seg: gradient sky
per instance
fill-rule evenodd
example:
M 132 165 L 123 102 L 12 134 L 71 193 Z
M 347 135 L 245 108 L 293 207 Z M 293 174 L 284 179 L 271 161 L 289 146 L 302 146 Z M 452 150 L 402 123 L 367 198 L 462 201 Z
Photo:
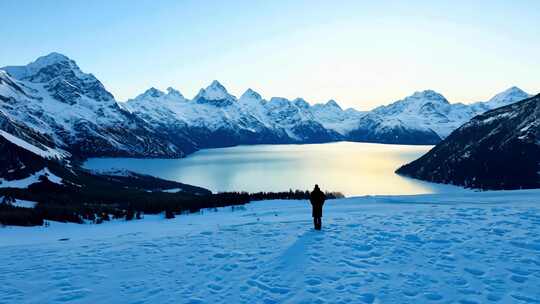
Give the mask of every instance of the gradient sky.
M 119 100 L 129 99 L 152 86 L 163 89 L 169 86 L 177 88 L 187 97 L 193 97 L 200 88 L 217 79 L 225 85 L 231 93 L 239 97 L 249 86 L 264 96 L 303 97 L 312 103 L 335 99 L 343 106 L 364 110 L 399 99 L 417 90 L 432 89 L 440 92 L 453 102 L 485 100 L 514 84 L 531 93 L 540 93 L 540 1 L 501 1 L 322 1 L 312 0 L 180 1 L 123 1 L 67 1 L 23 1 L 1 0 L 0 4 L 1 28 L 0 66 L 25 64 L 44 54 L 56 51 L 73 58 L 84 71 L 94 73 Z

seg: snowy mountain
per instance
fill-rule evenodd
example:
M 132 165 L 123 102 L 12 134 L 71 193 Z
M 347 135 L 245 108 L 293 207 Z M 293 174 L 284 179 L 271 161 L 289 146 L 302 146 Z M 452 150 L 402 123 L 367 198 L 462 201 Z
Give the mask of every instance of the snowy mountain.
M 221 106 L 228 106 L 232 105 L 232 103 L 236 101 L 236 97 L 228 93 L 224 86 L 215 79 L 207 88 L 201 89 L 194 99 L 195 103 L 210 104 L 218 107 Z
M 148 124 L 156 127 L 162 133 L 175 134 L 179 133 L 185 134 L 200 148 L 220 147 L 241 144 L 272 143 L 282 142 L 288 140 L 284 134 L 272 132 L 269 127 L 245 110 L 244 104 L 237 101 L 236 97 L 229 94 L 219 82 L 215 81 L 209 86 L 201 90 L 194 100 L 187 100 L 176 90 L 169 88 L 167 93 L 159 91 L 153 94 L 148 94 L 148 91 L 123 104 L 125 108 Z
M 168 129 L 172 134 L 176 130 L 186 132 L 199 147 L 218 147 L 241 144 L 274 143 L 317 142 L 331 141 L 342 138 L 335 131 L 329 130 L 316 120 L 308 103 L 299 98 L 293 101 L 283 98 L 273 98 L 269 101 L 265 100 L 255 91 L 248 89 L 239 99 L 228 93 L 224 86 L 217 81 L 213 81 L 208 87 L 200 90 L 193 100 L 187 100 L 182 95 L 160 92 L 151 93 L 146 92 L 126 102 L 124 106 L 135 115 L 152 125 L 159 125 L 162 130 Z
M 367 115 L 361 118 L 357 130 L 352 131 L 350 137 L 355 140 L 394 143 L 411 143 L 434 144 L 445 138 L 454 130 L 475 116 L 489 110 L 516 102 L 531 96 L 518 88 L 513 87 L 498 94 L 486 102 L 479 102 L 468 105 L 461 103 L 449 103 L 445 97 L 435 91 L 429 90 L 417 92 L 403 99 L 388 105 L 376 108 Z
M 387 117 L 371 112 L 360 119 L 357 128 L 348 133 L 348 139 L 353 141 L 395 144 L 435 144 L 441 141 L 440 136 L 430 128 L 419 125 L 415 122 L 411 123 L 407 123 L 396 117 Z
M 398 169 L 398 173 L 430 181 L 460 185 L 477 188 L 492 189 L 505 189 L 536 188 L 540 187 L 540 95 L 506 106 L 498 108 L 477 116 L 459 128 L 429 152 L 417 160 Z
M 492 109 L 508 105 L 522 100 L 531 97 L 531 95 L 518 88 L 514 86 L 496 95 L 486 102 L 484 104 L 490 109 Z
M 198 149 L 244 144 L 309 143 L 343 140 L 404 144 L 435 144 L 474 116 L 499 106 L 512 103 L 530 96 L 514 86 L 487 101 L 470 104 L 451 104 L 440 94 L 430 90 L 419 92 L 388 105 L 379 107 L 369 112 L 362 112 L 351 109 L 343 110 L 334 100 L 312 105 L 301 98 L 291 100 L 279 97 L 266 99 L 250 88 L 238 98 L 228 92 L 220 82 L 214 81 L 190 100 L 173 87 L 164 92 L 152 87 L 131 100 L 119 103 L 94 75 L 83 72 L 75 62 L 62 54 L 52 53 L 24 66 L 8 66 L 0 69 L 0 129 L 38 144 L 69 152 L 75 158 L 98 156 L 175 157 L 181 157 Z
M 148 124 L 120 107 L 113 97 L 93 75 L 82 72 L 74 61 L 58 53 L 52 53 L 24 66 L 10 66 L 0 69 L 0 113 L 8 119 L 31 129 L 35 132 L 47 137 L 57 146 L 70 151 L 77 157 L 98 156 L 163 156 L 180 157 L 195 150 L 195 145 L 187 139 L 176 136 L 173 141 L 165 135 L 157 132 Z
M 351 108 L 343 110 L 335 100 L 331 100 L 323 104 L 322 103 L 313 105 L 310 110 L 314 117 L 314 119 L 326 128 L 334 131 L 346 137 L 353 130 L 357 129 L 360 118 L 367 114 L 366 113 L 355 110 Z

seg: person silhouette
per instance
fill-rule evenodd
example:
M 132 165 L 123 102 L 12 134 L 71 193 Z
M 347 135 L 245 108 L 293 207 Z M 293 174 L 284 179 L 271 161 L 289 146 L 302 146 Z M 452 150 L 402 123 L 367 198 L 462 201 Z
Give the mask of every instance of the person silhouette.
M 314 220 L 314 229 L 317 230 L 321 230 L 322 228 L 322 211 L 323 205 L 326 199 L 326 198 L 325 194 L 321 191 L 318 185 L 316 184 L 313 191 L 310 194 L 310 200 L 312 207 L 312 216 Z

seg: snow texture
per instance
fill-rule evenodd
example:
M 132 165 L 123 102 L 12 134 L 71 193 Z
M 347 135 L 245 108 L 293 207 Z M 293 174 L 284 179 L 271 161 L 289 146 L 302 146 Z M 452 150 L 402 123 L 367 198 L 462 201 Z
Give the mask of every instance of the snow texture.
M 166 220 L 161 216 L 146 216 L 144 220 L 130 222 L 116 221 L 100 225 L 84 225 L 51 223 L 50 227 L 8 227 L 0 230 L 0 256 L 5 257 L 0 265 L 0 297 L 4 303 L 98 303 L 350 303 L 538 303 L 540 299 L 540 223 L 539 190 L 434 195 L 362 197 L 327 201 L 322 232 L 312 231 L 309 205 L 307 201 L 269 201 L 250 204 L 244 207 L 226 208 Z
M 162 192 L 173 193 L 175 193 L 183 191 L 183 189 L 181 188 L 172 188 L 170 189 L 166 189 L 162 190 Z
M 13 206 L 25 208 L 34 208 L 37 204 L 37 202 L 29 201 L 27 200 L 15 199 L 14 202 L 3 202 L 12 206 Z M 0 197 L 0 204 L 2 204 L 3 198 L 4 197 Z
M 5 139 L 18 146 L 35 154 L 44 158 L 53 159 L 63 159 L 69 156 L 69 154 L 63 151 L 61 152 L 52 148 L 44 146 L 45 150 L 38 147 L 29 143 L 24 140 L 6 132 L 0 129 L 0 136 L 4 137 Z
M 50 172 L 48 168 L 43 169 L 34 173 L 26 178 L 17 180 L 7 180 L 0 178 L 0 188 L 27 188 L 31 185 L 40 181 L 40 177 L 45 176 L 51 182 L 58 184 L 62 184 L 62 178 L 59 177 Z

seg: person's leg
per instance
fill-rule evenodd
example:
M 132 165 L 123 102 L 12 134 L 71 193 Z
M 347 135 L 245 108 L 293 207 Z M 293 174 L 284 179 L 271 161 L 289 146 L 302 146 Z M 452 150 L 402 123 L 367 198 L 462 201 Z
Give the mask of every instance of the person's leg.
M 318 217 L 316 219 L 316 227 L 315 229 L 317 230 L 321 230 L 321 219 L 322 218 Z
M 318 222 L 316 217 L 313 217 L 314 225 L 314 229 L 317 229 L 318 225 Z
M 322 217 L 321 217 L 318 219 L 319 223 L 319 230 L 323 229 L 322 228 Z

